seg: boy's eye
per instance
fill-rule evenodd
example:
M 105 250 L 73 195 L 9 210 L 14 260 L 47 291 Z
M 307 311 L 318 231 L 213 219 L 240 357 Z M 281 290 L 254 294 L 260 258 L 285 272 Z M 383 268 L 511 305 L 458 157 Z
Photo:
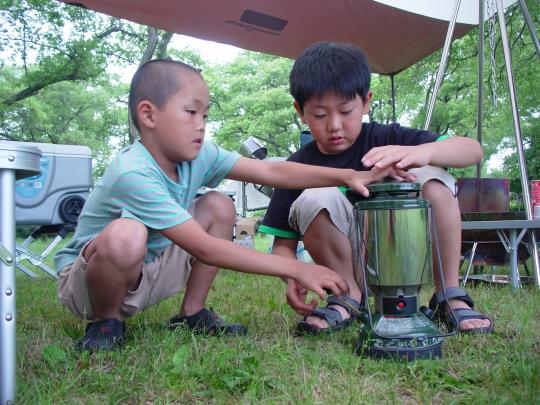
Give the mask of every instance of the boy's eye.
M 187 113 L 191 115 L 195 115 L 196 113 L 196 111 L 194 110 L 186 110 Z
M 313 114 L 314 117 L 318 119 L 324 118 L 326 114 Z
M 352 108 L 351 110 L 343 111 L 341 111 L 341 114 L 346 115 L 352 112 Z

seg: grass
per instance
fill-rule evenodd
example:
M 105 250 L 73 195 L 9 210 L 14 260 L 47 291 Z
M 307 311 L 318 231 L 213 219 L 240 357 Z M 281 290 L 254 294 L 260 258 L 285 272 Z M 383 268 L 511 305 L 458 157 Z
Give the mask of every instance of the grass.
M 510 287 L 479 286 L 468 289 L 479 308 L 495 317 L 496 332 L 489 336 L 460 335 L 447 338 L 443 345 L 444 357 L 440 360 L 423 360 L 409 363 L 360 358 L 352 354 L 358 331 L 357 325 L 334 335 L 315 337 L 298 337 L 293 334 L 298 316 L 285 304 L 283 283 L 278 279 L 221 271 L 209 295 L 208 304 L 227 319 L 245 324 L 251 332 L 244 338 L 205 338 L 182 331 L 172 332 L 163 327 L 166 320 L 178 310 L 181 296 L 168 299 L 128 320 L 127 345 L 117 352 L 91 354 L 74 352 L 73 341 L 83 333 L 84 323 L 74 318 L 56 299 L 56 282 L 45 274 L 36 280 L 17 273 L 17 404 L 194 404 L 198 403 L 235 404 L 263 403 L 316 404 L 330 403 L 341 404 L 484 404 L 540 404 L 540 295 L 536 287 L 527 285 L 515 294 Z M 256 237 L 257 248 L 264 251 L 268 240 Z M 430 289 L 425 287 L 423 302 L 427 301 Z M 37 241 L 34 250 L 39 251 L 43 241 Z

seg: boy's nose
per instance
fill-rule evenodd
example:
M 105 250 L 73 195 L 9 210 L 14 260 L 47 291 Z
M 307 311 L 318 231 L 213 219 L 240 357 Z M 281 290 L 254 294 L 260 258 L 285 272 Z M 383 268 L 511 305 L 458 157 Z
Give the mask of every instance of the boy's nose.
M 341 129 L 341 122 L 340 118 L 337 114 L 333 114 L 329 116 L 328 126 L 328 130 L 331 132 L 335 132 Z
M 205 131 L 206 124 L 206 120 L 204 118 L 200 118 L 197 122 L 197 130 L 200 131 Z

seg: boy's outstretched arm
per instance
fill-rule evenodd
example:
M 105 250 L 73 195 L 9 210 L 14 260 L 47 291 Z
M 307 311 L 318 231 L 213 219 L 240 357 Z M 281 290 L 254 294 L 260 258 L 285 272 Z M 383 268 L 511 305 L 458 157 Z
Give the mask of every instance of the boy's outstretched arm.
M 283 278 L 292 278 L 306 288 L 314 292 L 322 299 L 326 298 L 325 288 L 338 296 L 349 291 L 346 283 L 341 276 L 327 268 L 319 265 L 302 262 L 292 258 L 272 255 L 241 247 L 231 241 L 209 235 L 193 218 L 181 224 L 161 231 L 163 235 L 198 259 L 206 264 L 247 273 L 275 276 Z
M 391 167 L 386 167 L 380 170 L 368 171 L 358 171 L 351 169 L 338 169 L 292 162 L 270 162 L 244 158 L 240 158 L 225 177 L 229 179 L 242 181 L 287 189 L 302 189 L 337 186 L 346 186 L 367 197 L 369 193 L 365 185 L 374 182 L 378 181 L 390 176 L 398 180 L 415 180 L 412 176 L 405 171 Z
M 301 315 L 306 316 L 312 313 L 312 312 L 317 306 L 317 302 L 314 298 L 308 303 L 306 303 L 307 295 L 308 291 L 294 279 L 289 278 L 285 280 L 287 284 L 286 298 L 288 305 Z M 297 240 L 288 238 L 279 237 L 275 236 L 272 249 L 272 254 L 287 257 L 296 258 Z
M 363 157 L 362 161 L 365 166 L 381 169 L 392 166 L 402 170 L 429 165 L 444 167 L 466 167 L 474 164 L 478 162 L 482 159 L 483 153 L 481 146 L 475 139 L 457 136 L 438 141 L 414 146 L 394 145 L 373 148 Z

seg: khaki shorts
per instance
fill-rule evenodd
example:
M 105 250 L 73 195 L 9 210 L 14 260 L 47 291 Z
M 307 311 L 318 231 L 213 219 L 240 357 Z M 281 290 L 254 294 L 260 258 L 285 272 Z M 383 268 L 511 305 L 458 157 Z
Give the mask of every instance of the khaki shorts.
M 158 257 L 151 262 L 143 264 L 142 275 L 139 286 L 136 290 L 128 292 L 121 305 L 120 312 L 124 318 L 129 317 L 149 306 L 153 305 L 166 298 L 176 294 L 185 287 L 191 270 L 191 255 L 173 243 Z M 82 254 L 88 243 L 81 251 L 74 263 L 63 268 L 59 275 L 58 296 L 60 300 L 75 316 L 83 319 L 92 320 L 94 316 L 92 305 L 86 281 L 87 264 Z
M 356 224 L 354 214 L 353 206 L 341 191 L 336 187 L 318 188 L 305 190 L 295 201 L 291 207 L 288 220 L 291 228 L 303 235 L 318 213 L 322 210 L 326 210 L 329 214 L 331 221 L 338 229 L 342 233 L 350 239 L 353 258 L 353 263 L 359 263 L 359 244 L 357 239 Z M 411 170 L 417 177 L 417 182 L 423 185 L 427 180 L 438 180 L 447 186 L 455 196 L 456 192 L 455 180 L 448 172 L 438 167 L 430 166 L 426 166 L 421 168 Z

